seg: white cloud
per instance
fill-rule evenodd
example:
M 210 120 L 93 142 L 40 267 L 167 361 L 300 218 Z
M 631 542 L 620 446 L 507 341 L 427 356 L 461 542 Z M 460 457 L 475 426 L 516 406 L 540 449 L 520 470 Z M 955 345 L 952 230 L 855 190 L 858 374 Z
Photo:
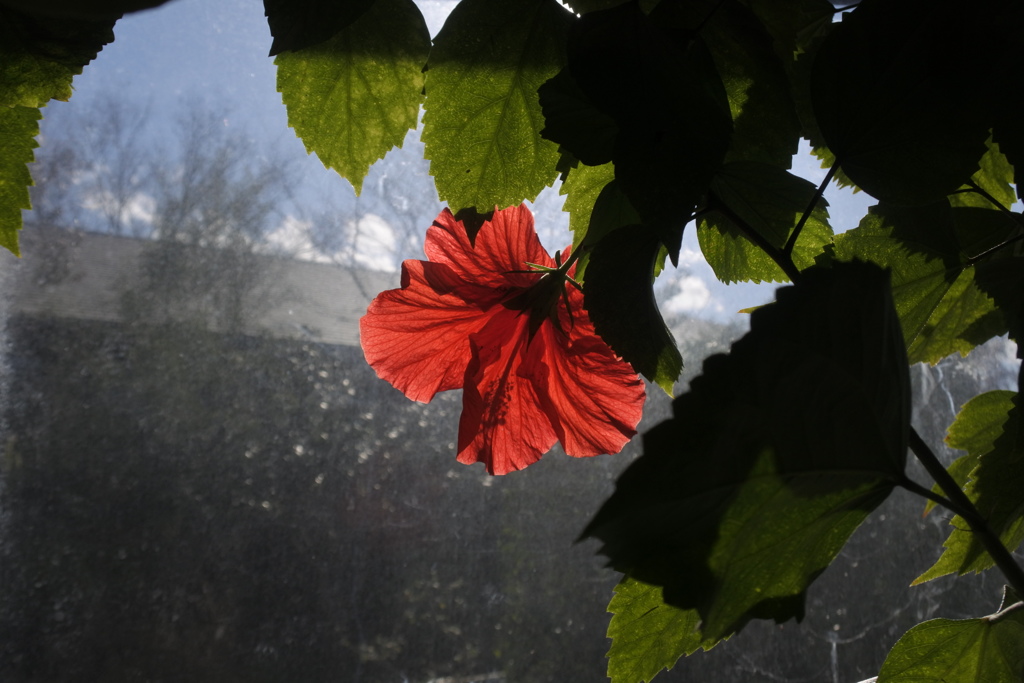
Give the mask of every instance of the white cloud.
M 136 223 L 152 224 L 155 215 L 156 203 L 153 197 L 140 193 L 133 194 L 125 203 L 124 207 L 118 207 L 117 199 L 108 191 L 96 191 L 85 197 L 82 203 L 84 208 L 102 213 L 106 216 L 112 216 L 117 215 L 121 224 L 127 226 Z
M 286 216 L 279 227 L 269 234 L 265 240 L 270 251 L 283 253 L 297 259 L 318 262 L 331 262 L 331 257 L 318 249 L 313 243 L 310 234 L 311 222 L 300 220 L 292 216 Z
M 665 302 L 665 308 L 672 313 L 691 313 L 708 310 L 719 312 L 723 311 L 721 304 L 714 300 L 709 289 L 704 281 L 698 277 L 690 275 L 680 278 L 677 282 L 678 292 Z
M 355 221 L 349 221 L 339 228 L 343 233 L 342 238 L 336 242 L 342 246 L 335 251 L 327 251 L 317 245 L 312 236 L 314 227 L 311 222 L 287 216 L 277 228 L 266 237 L 267 251 L 281 253 L 297 259 L 323 263 L 336 263 L 392 273 L 396 270 L 395 261 L 397 242 L 394 232 L 386 220 L 375 214 L 368 214 Z
M 678 260 L 680 267 L 691 266 L 704 263 L 704 256 L 699 250 L 688 247 L 684 245 L 680 251 Z
M 396 270 L 395 265 L 395 256 L 397 249 L 397 241 L 393 230 L 383 218 L 374 214 L 367 214 L 354 222 L 350 222 L 346 227 L 349 232 L 350 240 L 353 246 L 354 260 L 355 264 L 369 269 L 392 272 Z

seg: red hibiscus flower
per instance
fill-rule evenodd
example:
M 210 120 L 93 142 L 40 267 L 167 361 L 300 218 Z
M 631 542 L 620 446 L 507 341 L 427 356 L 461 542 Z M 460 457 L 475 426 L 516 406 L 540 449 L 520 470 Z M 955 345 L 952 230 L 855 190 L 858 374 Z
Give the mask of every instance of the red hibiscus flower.
M 628 363 L 620 359 L 596 333 L 583 305 L 583 294 L 565 282 L 575 269 L 554 261 L 540 244 L 529 209 L 519 206 L 497 211 L 484 223 L 471 244 L 465 226 L 445 208 L 427 232 L 424 245 L 428 261 L 406 260 L 402 267 L 402 288 L 383 292 L 375 298 L 360 323 L 361 343 L 366 359 L 379 375 L 413 400 L 428 402 L 439 391 L 464 388 L 458 443 L 458 461 L 468 464 L 482 461 L 490 474 L 504 474 L 533 464 L 559 440 L 570 456 L 580 457 L 618 452 L 635 433 L 645 398 L 644 385 Z

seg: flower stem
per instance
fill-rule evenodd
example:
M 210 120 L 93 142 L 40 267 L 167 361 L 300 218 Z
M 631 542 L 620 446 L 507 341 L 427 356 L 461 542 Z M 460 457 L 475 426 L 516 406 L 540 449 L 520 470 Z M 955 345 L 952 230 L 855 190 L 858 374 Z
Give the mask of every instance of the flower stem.
M 1018 595 L 1024 594 L 1024 570 L 1014 559 L 1011 553 L 992 530 L 975 506 L 913 427 L 910 428 L 910 448 L 948 498 L 925 496 L 945 506 L 965 520 L 970 527 L 972 532 L 982 544 Z
M 567 273 L 569 269 L 589 248 L 581 245 L 577 248 L 572 249 L 568 259 L 561 264 L 561 268 Z

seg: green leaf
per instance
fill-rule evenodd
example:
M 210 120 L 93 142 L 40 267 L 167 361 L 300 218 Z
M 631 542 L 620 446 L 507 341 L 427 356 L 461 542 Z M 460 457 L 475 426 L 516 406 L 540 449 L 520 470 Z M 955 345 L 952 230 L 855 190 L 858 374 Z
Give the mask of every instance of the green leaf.
M 1019 400 L 1014 392 L 994 391 L 977 397 L 964 406 L 950 430 L 949 445 L 964 449 L 977 463 L 964 490 L 993 531 L 1012 552 L 1024 539 L 1024 442 L 1020 440 L 1021 430 Z M 935 565 L 915 580 L 918 584 L 953 572 L 961 575 L 971 571 L 979 572 L 995 564 L 964 519 L 957 515 L 950 521 L 954 529 L 943 545 L 946 549 Z
M 690 655 L 699 649 L 710 650 L 714 642 L 703 642 L 698 629 L 700 618 L 696 610 L 681 610 L 663 602 L 661 589 L 626 577 L 615 587 L 615 594 L 607 608 L 613 615 L 606 635 L 613 641 L 608 653 L 608 675 L 613 683 L 649 683 L 661 670 L 671 670 L 680 657 Z
M 273 39 L 269 56 L 274 56 L 285 51 L 304 49 L 327 40 L 356 22 L 377 0 L 347 0 L 340 2 L 333 0 L 264 0 L 265 12 Z
M 815 59 L 811 85 L 817 123 L 827 143 L 848 177 L 857 185 L 877 198 L 904 204 L 925 204 L 938 200 L 964 184 L 977 169 L 992 122 L 992 104 L 1005 84 L 1001 66 L 1017 43 L 1015 31 L 1020 24 L 1019 3 L 998 2 L 967 12 L 955 3 L 926 6 L 916 2 L 866 0 L 848 14 L 823 43 Z
M 745 235 L 735 220 L 742 221 L 774 247 L 782 249 L 818 189 L 808 181 L 772 165 L 750 162 L 735 162 L 722 167 L 711 186 L 710 211 L 699 219 L 697 235 L 703 253 L 719 279 L 727 283 L 741 281 L 788 282 L 788 277 L 771 257 Z M 827 202 L 820 198 L 797 239 L 792 256 L 798 269 L 809 268 L 833 241 L 833 233 L 828 221 Z
M 882 204 L 872 207 L 858 227 L 836 237 L 835 255 L 841 260 L 860 259 L 869 260 L 892 270 L 893 294 L 906 340 L 910 362 L 935 363 L 955 351 L 965 355 L 975 346 L 1008 330 L 1007 321 L 986 290 L 1008 284 L 1008 297 L 1012 295 L 1021 270 L 1008 259 L 994 257 L 973 262 L 961 243 L 993 238 L 993 233 L 1009 234 L 1016 229 L 1015 223 L 998 212 L 964 207 L 952 209 L 944 200 L 933 205 L 909 208 Z M 979 287 L 976 279 L 984 278 L 985 287 Z
M 19 256 L 18 233 L 22 226 L 22 210 L 31 208 L 28 187 L 33 183 L 26 165 L 34 160 L 34 150 L 38 145 L 35 139 L 39 132 L 38 122 L 41 117 L 40 109 L 24 107 L 0 107 L 0 245 Z
M 908 631 L 897 643 L 887 657 L 879 673 L 877 683 L 933 683 L 985 682 L 998 683 L 1020 681 L 1024 670 L 1024 604 L 1018 603 L 1004 611 L 985 618 L 965 620 L 936 619 L 922 623 Z
M 670 394 L 682 368 L 683 361 L 674 339 L 663 320 L 654 297 L 653 288 L 654 271 L 661 248 L 660 238 L 643 224 L 621 227 L 600 240 L 591 252 L 587 267 L 584 291 L 586 307 L 598 333 L 617 354 L 632 364 L 635 370 Z
M 991 391 L 976 396 L 964 404 L 949 428 L 945 441 L 950 448 L 966 451 L 968 453 L 954 461 L 947 469 L 949 473 L 962 489 L 967 485 L 970 475 L 977 466 L 979 455 L 991 450 L 993 442 L 1002 432 L 1006 417 L 1005 404 L 1012 399 L 1014 393 L 1009 391 Z M 926 512 L 931 510 L 937 503 L 929 500 L 926 506 Z M 936 484 L 932 490 L 941 494 L 943 490 Z
M 909 413 L 909 376 L 902 339 L 890 296 L 888 274 L 875 266 L 860 262 L 807 269 L 798 285 L 779 289 L 776 302 L 751 314 L 751 331 L 734 345 L 730 354 L 713 356 L 704 363 L 704 372 L 674 404 L 674 417 L 644 434 L 644 454 L 619 478 L 615 492 L 583 533 L 600 539 L 611 566 L 637 580 L 663 587 L 665 603 L 700 612 L 703 640 L 716 641 L 741 628 L 751 617 L 781 620 L 803 616 L 806 587 L 829 565 L 850 535 L 901 479 L 906 456 Z
M 20 106 L 32 108 L 42 107 L 51 99 L 68 100 L 72 93 L 72 78 L 81 73 L 84 66 L 94 59 L 103 46 L 115 39 L 112 30 L 116 19 L 91 20 L 33 16 L 0 5 L 0 107 Z
M 961 409 L 950 427 L 945 440 L 951 448 L 967 451 L 968 455 L 977 462 L 977 458 L 991 451 L 996 440 L 1003 434 L 1008 412 L 1012 407 L 1015 391 L 996 390 L 983 393 L 969 400 Z
M 1009 208 L 1017 201 L 1012 185 L 1014 181 L 1014 168 L 1000 151 L 998 146 L 990 139 L 986 142 L 987 150 L 981 160 L 979 169 L 971 178 L 974 184 L 986 192 L 1004 208 Z M 952 206 L 970 206 L 988 209 L 999 209 L 990 200 L 965 185 L 956 194 L 950 195 L 949 200 Z
M 401 145 L 408 130 L 416 127 L 424 80 L 422 68 L 430 48 L 429 33 L 419 10 L 411 0 L 376 0 L 372 8 L 353 24 L 327 41 L 302 50 L 278 55 L 278 89 L 288 110 L 289 124 L 303 140 L 308 152 L 315 152 L 326 167 L 334 169 L 351 182 L 358 193 L 371 164 L 380 159 L 394 146 Z
M 586 235 L 595 203 L 603 188 L 614 179 L 614 166 L 610 163 L 599 166 L 579 165 L 570 170 L 560 189 L 560 194 L 567 196 L 562 209 L 570 213 L 569 226 L 574 236 L 573 243 L 574 249 L 581 244 Z
M 485 212 L 532 199 L 557 177 L 558 145 L 539 137 L 544 121 L 536 90 L 565 65 L 565 37 L 572 16 L 554 0 L 512 0 L 497 3 L 486 0 L 464 0 L 455 7 L 435 41 L 429 60 L 423 139 L 441 200 L 448 201 L 453 210 L 472 207 Z

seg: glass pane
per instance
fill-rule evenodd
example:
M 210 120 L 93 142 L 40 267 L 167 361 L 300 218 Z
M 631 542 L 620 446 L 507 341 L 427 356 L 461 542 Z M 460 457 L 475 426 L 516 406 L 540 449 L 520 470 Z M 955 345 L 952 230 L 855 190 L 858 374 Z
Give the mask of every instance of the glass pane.
M 621 455 L 572 460 L 557 449 L 529 469 L 499 478 L 454 461 L 461 398 L 450 391 L 426 405 L 413 403 L 375 376 L 358 348 L 358 320 L 376 293 L 398 285 L 401 260 L 421 256 L 423 235 L 440 209 L 416 133 L 370 172 L 360 196 L 306 152 L 288 128 L 267 51 L 270 36 L 258 4 L 184 0 L 121 20 L 116 39 L 85 72 L 70 103 L 47 106 L 21 260 L 0 253 L 0 363 L 2 474 L 0 489 L 0 679 L 7 681 L 407 681 L 421 683 L 592 681 L 605 678 L 607 604 L 619 576 L 603 567 L 594 544 L 574 542 L 643 443 L 637 437 Z M 970 617 L 994 611 L 1001 586 L 997 576 L 946 578 L 908 591 L 906 586 L 935 560 L 948 527 L 938 510 L 922 519 L 919 499 L 897 493 L 867 521 L 835 565 L 812 587 L 803 624 L 756 623 L 716 650 L 688 658 L 658 681 L 856 681 L 875 675 L 887 651 L 906 629 L 929 616 Z M 726 351 L 748 324 L 737 311 L 772 299 L 772 287 L 717 285 L 689 234 L 679 266 L 659 282 L 659 293 L 687 362 L 681 392 L 708 355 Z M 916 422 L 935 445 L 961 404 L 981 390 L 1017 387 L 1013 345 L 997 339 L 970 356 L 914 369 Z M 570 241 L 556 187 L 533 204 L 542 238 L 552 251 Z M 641 432 L 670 415 L 669 397 L 651 387 Z M 837 225 L 860 215 L 867 200 L 845 193 L 832 199 Z M 454 3 L 424 0 L 419 3 L 435 33 Z

